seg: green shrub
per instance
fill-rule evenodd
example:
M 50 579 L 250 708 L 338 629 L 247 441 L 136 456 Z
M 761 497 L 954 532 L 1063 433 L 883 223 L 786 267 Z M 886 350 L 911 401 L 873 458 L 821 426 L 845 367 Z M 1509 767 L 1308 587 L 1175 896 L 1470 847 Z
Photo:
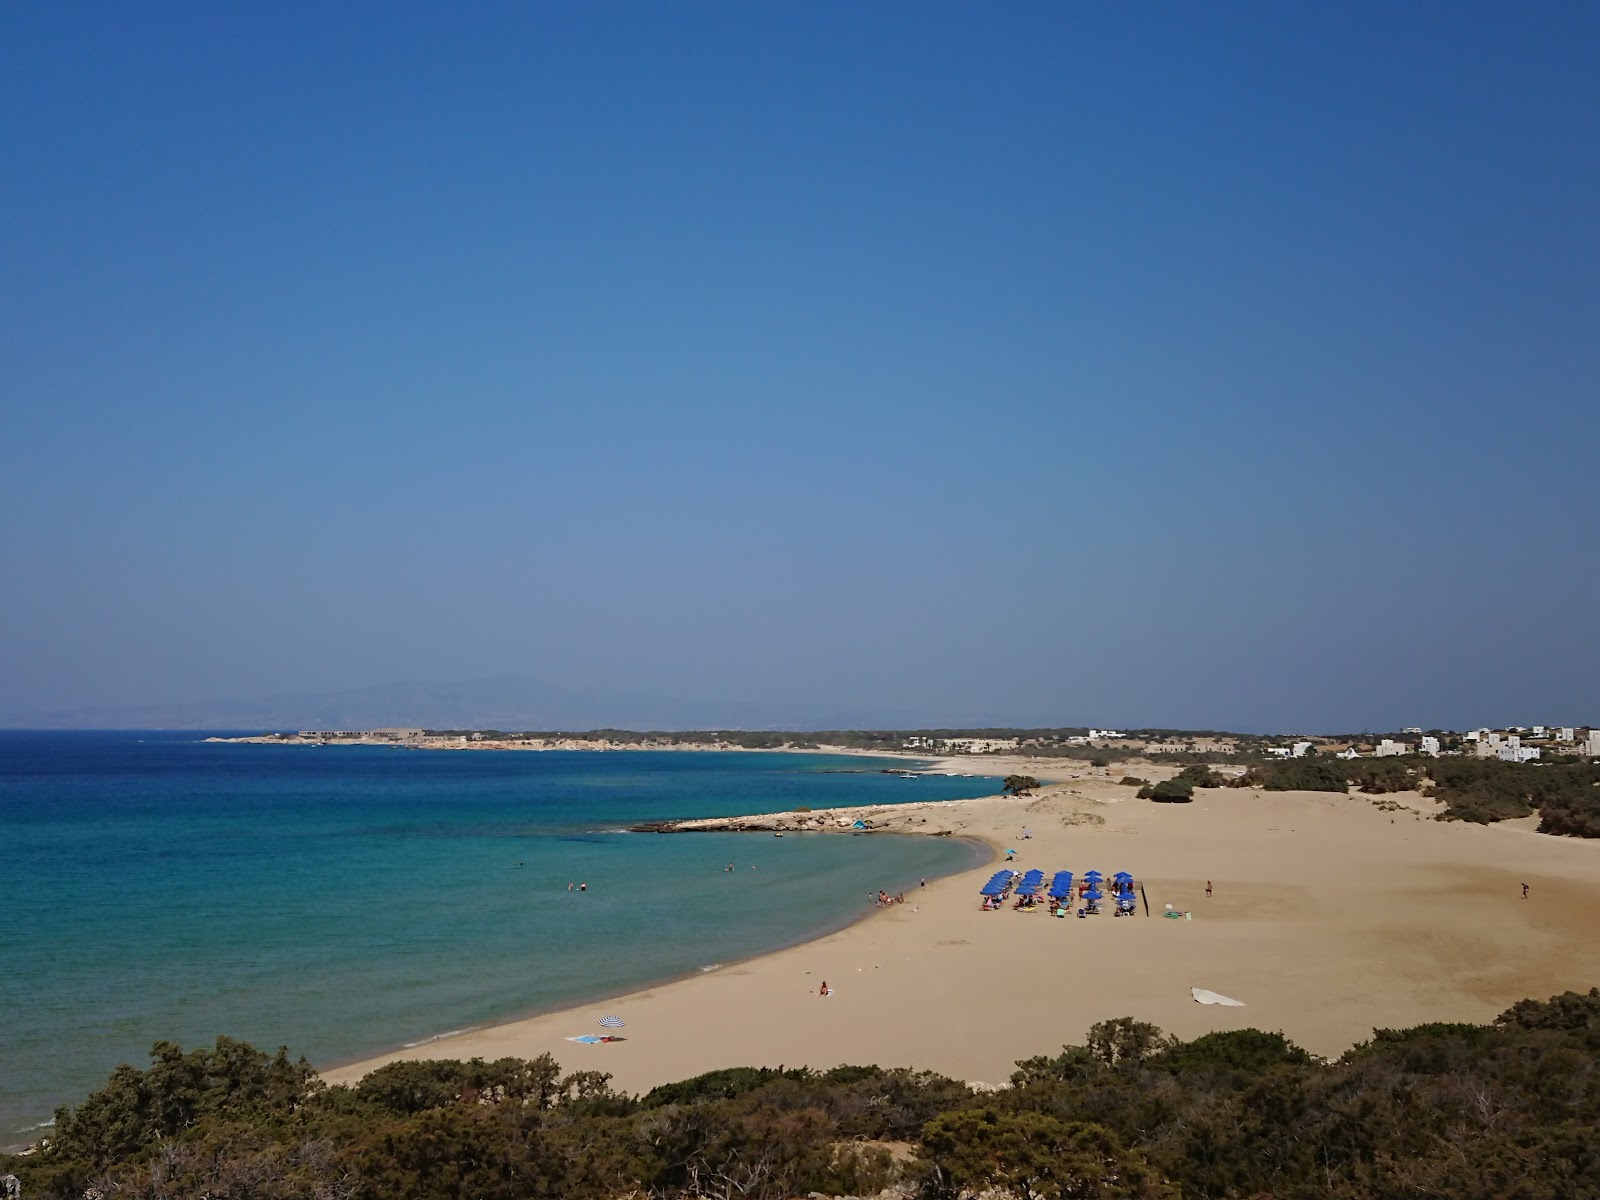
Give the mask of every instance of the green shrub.
M 1136 794 L 1138 798 L 1147 799 L 1158 802 L 1177 803 L 1191 802 L 1193 798 L 1194 784 L 1177 778 L 1142 787 Z

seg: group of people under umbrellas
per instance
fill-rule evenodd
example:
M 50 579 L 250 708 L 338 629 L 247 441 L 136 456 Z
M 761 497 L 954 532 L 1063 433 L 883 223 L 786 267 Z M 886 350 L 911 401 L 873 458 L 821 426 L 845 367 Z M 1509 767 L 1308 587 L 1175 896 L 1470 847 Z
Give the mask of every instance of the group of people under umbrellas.
M 1101 889 L 1107 878 L 1097 870 L 1087 871 L 1079 881 L 1071 871 L 1057 871 L 1047 889 L 1043 870 L 1033 869 L 1024 874 L 1007 869 L 995 873 L 980 891 L 983 910 L 988 911 L 1002 907 L 1008 897 L 1015 895 L 1014 908 L 1026 912 L 1043 906 L 1059 917 L 1066 917 L 1075 899 L 1080 903 L 1075 915 L 1085 917 L 1099 913 L 1104 902 L 1109 898 L 1114 905 L 1115 916 L 1133 915 L 1137 902 L 1134 876 L 1125 871 L 1118 871 L 1111 877 L 1109 894 Z

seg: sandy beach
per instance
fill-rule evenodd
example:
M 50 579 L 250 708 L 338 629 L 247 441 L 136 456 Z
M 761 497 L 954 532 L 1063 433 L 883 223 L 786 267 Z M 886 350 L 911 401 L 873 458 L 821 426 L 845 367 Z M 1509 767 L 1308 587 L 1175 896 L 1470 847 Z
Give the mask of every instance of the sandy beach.
M 1019 868 L 1131 871 L 1145 887 L 1153 915 L 1057 919 L 1044 912 L 980 912 L 977 891 L 992 866 L 934 882 L 845 930 L 800 946 L 610 1000 L 449 1037 L 324 1072 L 329 1081 L 347 1082 L 392 1059 L 553 1054 L 566 1068 L 607 1070 L 629 1092 L 726 1066 L 873 1063 L 931 1069 L 974 1082 L 1003 1083 L 1019 1058 L 1053 1052 L 1101 1019 L 1129 1014 L 1185 1037 L 1227 1028 L 1280 1029 L 1313 1052 L 1333 1057 L 1379 1028 L 1442 1020 L 1487 1021 L 1515 1000 L 1600 984 L 1600 844 L 1538 835 L 1529 821 L 1482 826 L 1432 821 L 1433 802 L 1411 793 L 1384 797 L 1229 789 L 1202 789 L 1190 805 L 1142 802 L 1104 771 L 1073 762 L 985 758 L 944 760 L 941 769 L 985 774 L 1024 773 L 1056 780 L 1033 794 L 876 809 L 875 829 L 958 835 L 1017 850 Z M 609 1013 L 626 1020 L 625 1041 L 600 1045 L 573 1044 L 568 1036 L 602 1032 L 596 1021 Z M 1244 1000 L 1243 1008 L 1201 1006 L 1190 997 L 1195 986 Z M 1132 763 L 1113 769 L 1156 779 L 1172 770 Z M 772 835 L 751 833 L 749 855 L 756 862 Z M 1169 904 L 1193 919 L 1162 919 Z

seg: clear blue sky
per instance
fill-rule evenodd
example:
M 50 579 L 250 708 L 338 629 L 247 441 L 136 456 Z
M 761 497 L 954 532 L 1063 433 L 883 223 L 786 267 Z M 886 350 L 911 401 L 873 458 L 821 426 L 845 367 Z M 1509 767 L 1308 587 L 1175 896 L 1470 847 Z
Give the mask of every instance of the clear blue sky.
M 0 711 L 508 675 L 673 695 L 851 702 L 966 717 L 1277 729 L 1600 720 L 1600 487 L 1596 473 L 1600 303 L 1600 6 L 1454 4 L 35 4 L 0 9 Z

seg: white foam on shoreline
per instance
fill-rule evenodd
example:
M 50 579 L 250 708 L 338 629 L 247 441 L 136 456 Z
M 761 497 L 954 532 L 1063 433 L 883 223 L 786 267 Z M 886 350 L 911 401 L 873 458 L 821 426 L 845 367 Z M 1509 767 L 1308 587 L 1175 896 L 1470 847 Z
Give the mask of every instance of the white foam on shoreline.
M 415 1048 L 445 1039 L 472 1032 L 481 1027 L 474 1026 L 449 1031 L 417 1041 L 404 1043 L 404 1048 Z

